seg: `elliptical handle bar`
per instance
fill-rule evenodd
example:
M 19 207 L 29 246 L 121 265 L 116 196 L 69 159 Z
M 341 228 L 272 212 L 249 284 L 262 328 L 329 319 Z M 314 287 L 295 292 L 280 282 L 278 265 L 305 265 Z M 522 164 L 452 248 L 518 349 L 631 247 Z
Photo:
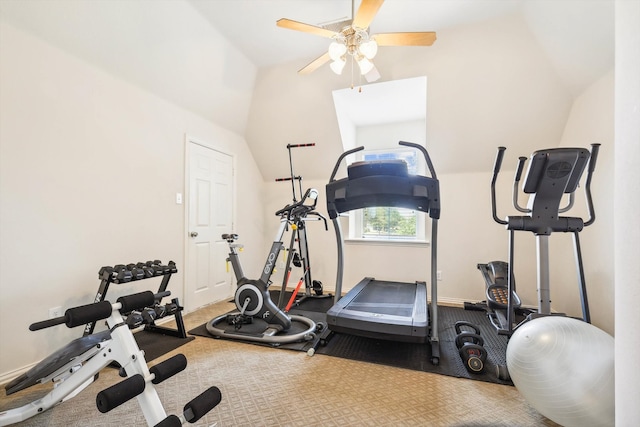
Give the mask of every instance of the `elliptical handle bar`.
M 494 165 L 494 169 L 491 184 L 491 196 L 492 210 L 492 214 L 494 221 L 498 223 L 503 225 L 507 225 L 507 221 L 502 220 L 498 217 L 496 212 L 497 208 L 496 205 L 496 201 L 495 186 L 498 174 L 500 170 L 506 148 L 507 147 L 499 146 L 498 149 Z
M 518 163 L 514 179 L 513 187 L 512 194 L 513 192 L 512 201 L 513 205 L 516 210 L 523 213 L 529 213 L 531 212 L 528 208 L 524 207 L 524 208 L 519 205 L 518 198 L 518 186 L 521 179 L 522 174 L 527 157 L 522 156 L 518 158 Z
M 364 146 L 360 146 L 353 149 L 343 152 L 339 157 L 335 165 L 329 180 L 329 182 L 331 182 L 335 181 L 335 176 L 343 159 L 349 155 L 354 153 L 360 151 L 364 150 Z
M 518 163 L 514 182 L 518 183 L 520 181 L 521 177 L 527 157 L 522 156 L 518 158 Z
M 594 223 L 596 218 L 595 211 L 593 204 L 590 186 L 591 184 L 592 175 L 595 170 L 596 163 L 598 155 L 600 144 L 598 143 L 592 143 L 591 146 L 591 156 L 589 161 L 588 170 L 585 186 L 585 191 L 586 199 L 588 207 L 589 215 L 589 220 L 583 224 L 584 226 L 588 226 Z
M 431 160 L 426 148 L 421 145 L 409 142 L 403 141 L 399 141 L 399 145 L 407 146 L 412 147 L 422 152 L 429 170 L 430 174 L 433 179 L 437 179 L 437 176 Z
M 502 160 L 503 162 L 504 152 L 506 151 L 506 147 L 502 146 L 499 146 L 494 164 L 494 169 L 493 173 L 496 177 L 501 168 Z
M 129 311 L 150 306 L 164 297 L 170 295 L 171 291 L 166 291 L 154 294 L 150 291 L 147 291 L 125 296 L 119 298 L 117 303 L 113 304 L 106 300 L 99 302 L 71 308 L 67 310 L 63 316 L 34 323 L 29 326 L 29 330 L 35 331 L 65 323 L 67 327 L 71 328 L 104 319 L 110 316 L 114 310 L 124 309 L 125 311 Z

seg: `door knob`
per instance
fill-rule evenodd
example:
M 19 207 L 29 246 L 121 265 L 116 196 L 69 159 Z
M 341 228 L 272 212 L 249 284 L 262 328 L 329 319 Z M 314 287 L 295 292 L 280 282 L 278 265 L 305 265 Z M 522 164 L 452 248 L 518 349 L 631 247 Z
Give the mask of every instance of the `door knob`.
M 190 233 L 190 236 L 194 238 L 198 236 L 198 232 L 193 231 L 193 232 Z

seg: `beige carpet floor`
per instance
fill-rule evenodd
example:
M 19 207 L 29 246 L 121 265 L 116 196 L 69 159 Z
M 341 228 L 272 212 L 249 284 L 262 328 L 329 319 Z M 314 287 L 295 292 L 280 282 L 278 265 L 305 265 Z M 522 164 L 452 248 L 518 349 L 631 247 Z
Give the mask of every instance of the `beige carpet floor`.
M 223 397 L 221 403 L 195 425 L 201 426 L 215 425 L 219 427 L 240 426 L 536 426 L 557 426 L 528 405 L 514 387 L 451 377 L 319 355 L 309 357 L 306 353 L 265 347 L 219 339 L 197 337 L 192 341 L 149 364 L 154 364 L 180 352 L 189 359 L 186 370 L 156 386 L 167 413 L 180 413 L 185 403 L 212 385 L 219 387 Z M 95 405 L 96 393 L 121 380 L 115 369 L 107 368 L 101 372 L 99 379 L 76 397 L 15 426 L 77 427 L 98 426 L 146 426 L 145 421 L 135 399 L 106 414 L 99 413 Z M 51 385 L 37 385 L 10 396 L 5 395 L 4 388 L 0 388 L 0 411 L 24 405 L 46 393 Z M 187 331 L 218 315 L 233 309 L 233 304 L 222 302 L 203 308 L 184 317 Z

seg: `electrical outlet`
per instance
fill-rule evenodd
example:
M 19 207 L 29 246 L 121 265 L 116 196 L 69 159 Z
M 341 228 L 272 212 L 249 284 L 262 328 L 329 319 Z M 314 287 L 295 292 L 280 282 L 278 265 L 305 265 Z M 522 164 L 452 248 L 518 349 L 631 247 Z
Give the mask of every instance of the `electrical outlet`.
M 437 270 L 437 281 L 442 281 L 442 272 L 441 270 Z
M 59 307 L 54 307 L 49 309 L 49 319 L 51 319 L 63 316 L 64 315 L 63 310 L 61 306 L 57 306 Z

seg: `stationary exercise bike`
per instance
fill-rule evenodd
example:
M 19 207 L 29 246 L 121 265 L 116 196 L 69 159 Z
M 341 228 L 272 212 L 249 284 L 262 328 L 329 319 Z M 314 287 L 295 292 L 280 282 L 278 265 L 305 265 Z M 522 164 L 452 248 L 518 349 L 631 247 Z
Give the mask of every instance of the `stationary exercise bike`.
M 497 217 L 495 185 L 506 147 L 498 147 L 491 186 L 492 215 L 495 222 L 505 226 L 509 231 L 509 262 L 493 261 L 487 264 L 478 264 L 479 269 L 485 279 L 488 315 L 499 334 L 510 336 L 519 325 L 530 319 L 551 314 L 549 258 L 549 236 L 555 232 L 569 232 L 573 235 L 576 266 L 582 310 L 582 319 L 590 324 L 590 317 L 579 237 L 579 231 L 595 222 L 595 214 L 590 187 L 600 144 L 592 144 L 591 152 L 582 148 L 559 148 L 540 150 L 533 153 L 530 158 L 523 186 L 524 193 L 530 195 L 527 207 L 521 207 L 518 202 L 518 187 L 527 157 L 520 157 L 517 167 L 513 187 L 513 206 L 523 216 L 507 216 L 505 221 Z M 514 231 L 530 231 L 536 236 L 537 264 L 537 284 L 538 306 L 537 310 L 523 311 L 520 299 L 516 293 L 515 278 L 513 271 L 514 249 Z M 560 216 L 574 206 L 575 193 L 585 167 L 587 172 L 584 190 L 589 218 L 586 222 L 580 217 Z M 565 194 L 569 195 L 566 206 L 559 207 Z
M 126 379 L 98 393 L 96 403 L 98 410 L 104 414 L 136 396 L 148 425 L 167 427 L 180 426 L 185 422 L 195 423 L 221 401 L 221 392 L 216 386 L 210 388 L 185 405 L 183 414 L 167 416 L 154 386 L 185 369 L 188 362 L 183 354 L 178 354 L 148 369 L 144 356 L 144 352 L 140 350 L 123 315 L 155 305 L 164 297 L 171 294 L 167 291 L 157 294 L 147 291 L 118 298 L 116 304 L 104 301 L 68 309 L 64 316 L 32 324 L 28 329 L 35 331 L 63 323 L 70 328 L 105 319 L 108 326 L 107 330 L 78 338 L 46 358 L 34 367 L 5 386 L 7 396 L 37 384 L 53 381 L 55 387 L 45 396 L 21 407 L 0 412 L 0 426 L 5 426 L 28 419 L 72 398 L 93 382 L 99 372 L 114 361 L 119 364 L 121 377 L 126 375 Z
M 320 330 L 323 326 L 306 317 L 286 313 L 271 300 L 269 293 L 270 279 L 280 252 L 283 248 L 282 238 L 288 226 L 295 223 L 309 212 L 315 209 L 318 192 L 314 189 L 308 189 L 300 201 L 287 206 L 275 213 L 280 217 L 280 226 L 263 267 L 260 278 L 256 280 L 248 279 L 243 272 L 238 253 L 241 245 L 235 243 L 238 238 L 238 234 L 225 234 L 221 237 L 228 242 L 230 251 L 227 261 L 231 263 L 237 282 L 237 287 L 234 300 L 238 312 L 218 316 L 205 325 L 208 333 L 215 337 L 219 337 L 267 343 L 276 346 L 282 344 L 300 341 L 311 341 L 316 338 L 316 331 Z M 305 325 L 302 331 L 292 332 L 292 321 Z M 312 202 L 308 205 L 304 205 L 308 201 Z

